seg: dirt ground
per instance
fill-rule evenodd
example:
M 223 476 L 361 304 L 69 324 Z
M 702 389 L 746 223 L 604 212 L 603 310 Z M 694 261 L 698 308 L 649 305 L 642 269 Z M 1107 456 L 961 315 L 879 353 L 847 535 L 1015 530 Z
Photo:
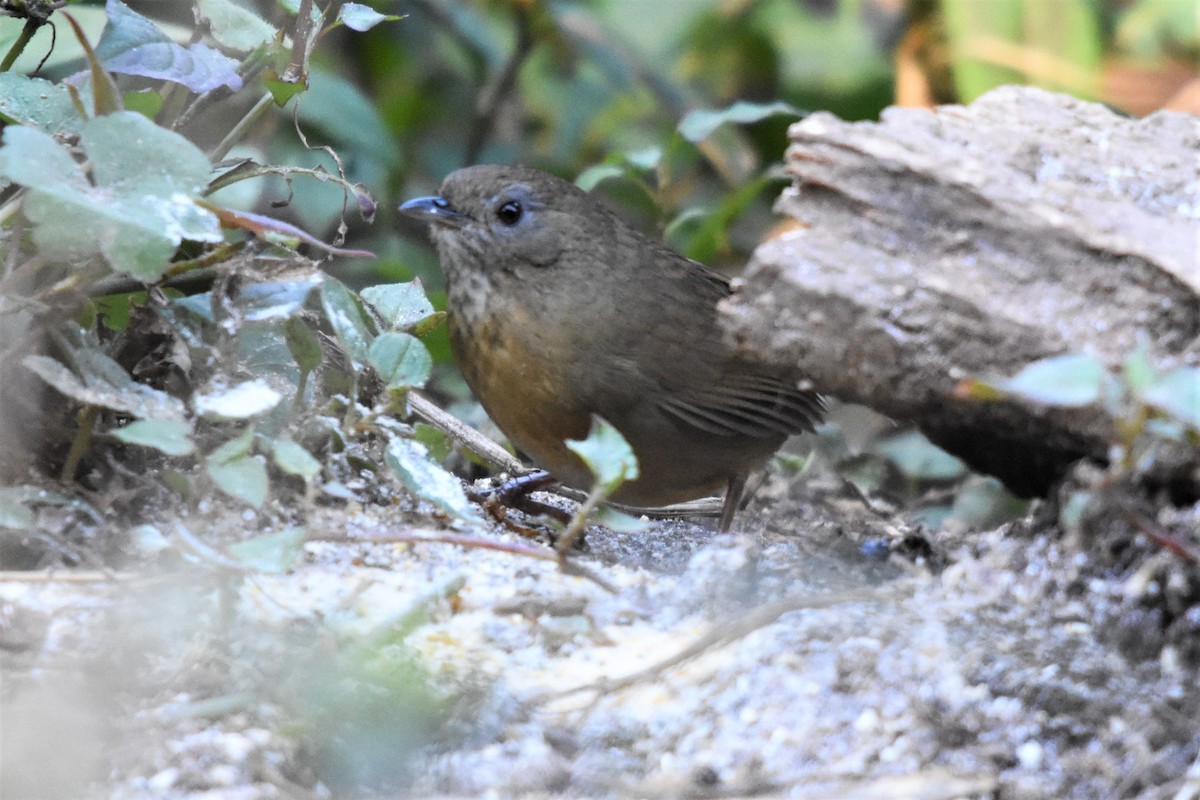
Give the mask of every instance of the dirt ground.
M 991 531 L 922 530 L 906 512 L 873 508 L 833 479 L 770 481 L 727 536 L 700 524 L 664 521 L 636 534 L 592 529 L 576 561 L 614 585 L 615 594 L 546 560 L 441 542 L 396 542 L 396 534 L 442 536 L 448 531 L 428 509 L 404 503 L 313 507 L 304 515 L 308 540 L 297 563 L 287 571 L 249 570 L 182 543 L 198 538 L 212 546 L 282 530 L 302 516 L 293 508 L 250 513 L 216 505 L 191 514 L 160 511 L 125 542 L 133 560 L 116 573 L 5 574 L 0 586 L 0 662 L 4 675 L 0 797 L 9 798 L 631 797 L 950 798 L 1200 798 L 1200 689 L 1200 607 L 1182 605 L 1195 567 L 1110 519 L 1069 537 L 1056 529 L 1056 503 L 1039 501 L 1024 518 Z M 1170 530 L 1200 530 L 1200 508 L 1161 507 L 1155 523 Z M 495 526 L 455 534 L 529 547 L 513 533 Z

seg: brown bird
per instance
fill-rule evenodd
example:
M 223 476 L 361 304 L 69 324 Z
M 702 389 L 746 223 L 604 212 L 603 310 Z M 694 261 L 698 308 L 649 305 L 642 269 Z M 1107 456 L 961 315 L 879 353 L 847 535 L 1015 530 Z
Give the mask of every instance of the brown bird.
M 399 207 L 403 213 L 430 223 L 448 293 L 448 324 L 452 349 L 466 380 L 491 418 L 517 447 L 564 484 L 586 490 L 593 480 L 587 468 L 563 442 L 587 436 L 592 413 L 602 416 L 625 436 L 637 456 L 641 477 L 620 487 L 613 500 L 637 506 L 658 506 L 684 501 L 727 489 L 720 529 L 727 530 L 748 472 L 762 464 L 790 434 L 811 430 L 824 411 L 819 394 L 799 388 L 792 369 L 752 362 L 726 342 L 718 325 L 717 303 L 732 292 L 728 278 L 638 233 L 592 196 L 572 184 L 535 169 L 505 166 L 476 166 L 458 170 L 444 179 L 438 196 L 413 199 Z

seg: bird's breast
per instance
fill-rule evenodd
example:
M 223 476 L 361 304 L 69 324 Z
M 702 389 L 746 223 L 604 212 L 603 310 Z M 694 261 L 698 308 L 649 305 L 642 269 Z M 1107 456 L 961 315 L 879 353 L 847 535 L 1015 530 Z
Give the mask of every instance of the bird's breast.
M 452 305 L 448 317 L 451 347 L 466 381 L 489 415 L 512 442 L 540 465 L 566 482 L 586 486 L 589 476 L 581 461 L 565 447 L 564 440 L 585 438 L 590 426 L 590 410 L 579 385 L 577 354 L 569 341 L 519 305 L 508 304 L 496 310 Z

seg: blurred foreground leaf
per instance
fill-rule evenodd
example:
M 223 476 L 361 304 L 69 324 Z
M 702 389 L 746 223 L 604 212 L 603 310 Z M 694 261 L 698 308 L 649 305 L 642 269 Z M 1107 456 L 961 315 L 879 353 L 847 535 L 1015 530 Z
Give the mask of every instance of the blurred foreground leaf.
M 258 509 L 267 500 L 269 485 L 268 473 L 261 456 L 250 454 L 254 439 L 253 429 L 247 429 L 244 433 L 220 446 L 207 456 L 205 466 L 207 473 L 221 491 Z
M 368 362 L 370 345 L 377 333 L 373 322 L 365 312 L 358 298 L 341 282 L 328 277 L 321 288 L 320 297 L 327 317 L 337 336 L 351 357 L 360 365 Z
M 272 410 L 282 399 L 282 395 L 262 380 L 250 380 L 232 387 L 205 394 L 197 394 L 193 400 L 193 405 L 197 413 L 205 417 L 216 420 L 230 420 L 249 419 Z
M 475 508 L 466 497 L 459 479 L 429 459 L 428 450 L 421 444 L 410 439 L 394 438 L 388 446 L 385 457 L 388 466 L 416 496 L 431 503 L 445 512 L 462 520 L 473 522 L 480 522 Z
M 300 555 L 307 537 L 306 529 L 299 527 L 295 527 L 276 534 L 263 535 L 232 545 L 228 549 L 229 554 L 245 567 L 269 574 L 280 574 L 286 572 L 293 566 Z
M 1200 368 L 1188 367 L 1180 367 L 1168 373 L 1146 389 L 1143 395 L 1145 402 L 1172 416 L 1194 429 L 1200 430 Z
M 82 125 L 80 141 L 92 168 L 86 173 L 69 151 L 49 135 L 29 127 L 9 126 L 4 132 L 4 145 L 0 150 L 0 175 L 30 188 L 23 208 L 33 225 L 33 238 L 43 256 L 76 262 L 101 254 L 115 270 L 149 282 L 160 278 L 177 247 L 185 240 L 216 242 L 222 239 L 216 216 L 193 202 L 208 179 L 211 166 L 203 153 L 183 137 L 161 128 L 136 112 L 119 112 L 87 121 Z
M 179 399 L 148 386 L 134 382 L 121 366 L 100 351 L 88 348 L 81 348 L 71 352 L 78 374 L 57 361 L 48 357 L 35 355 L 27 356 L 22 363 L 63 394 L 85 405 L 92 405 L 126 413 L 141 419 L 184 420 L 185 407 Z
M 322 467 L 321 462 L 314 457 L 304 447 L 289 439 L 276 439 L 272 448 L 272 460 L 280 469 L 289 474 L 310 480 L 320 474 Z
M 389 330 L 406 331 L 417 326 L 434 316 L 440 318 L 427 297 L 419 279 L 404 283 L 384 284 L 363 288 L 360 296 L 373 307 Z
M 1085 406 L 1100 399 L 1108 375 L 1103 364 L 1094 356 L 1083 354 L 1071 354 L 1044 359 L 1027 365 L 1013 378 L 996 382 L 994 386 L 1008 393 L 1032 401 L 1048 405 L 1071 407 Z
M 388 332 L 382 334 L 373 341 L 368 352 L 369 361 L 379 372 L 385 381 L 389 390 L 399 390 L 422 387 L 430 375 L 432 367 L 432 357 L 421 341 L 406 333 Z
M 135 421 L 113 432 L 114 437 L 125 443 L 151 447 L 171 456 L 182 456 L 195 451 L 195 443 L 190 439 L 191 425 L 185 421 L 144 419 Z
M 584 440 L 567 440 L 566 446 L 580 457 L 596 479 L 597 487 L 601 489 L 605 497 L 610 496 L 626 481 L 635 480 L 639 474 L 638 464 L 632 448 L 618 430 L 602 418 L 593 414 L 591 430 Z
M 79 116 L 65 86 L 42 79 L 29 77 L 9 72 L 0 73 L 0 117 L 7 121 L 23 125 L 29 125 L 49 134 L 64 132 L 77 133 L 83 121 Z
M 20 487 L 0 487 L 0 528 L 4 528 L 16 530 L 29 530 L 35 527 L 35 517 L 33 509 L 27 504 L 27 491 Z
M 268 44 L 279 35 L 275 28 L 253 12 L 228 0 L 197 0 L 196 5 L 201 17 L 207 20 L 213 36 L 222 46 L 241 52 L 248 52 L 257 47 Z
M 907 477 L 918 480 L 949 481 L 962 476 L 966 471 L 966 466 L 960 460 L 934 445 L 919 431 L 911 430 L 877 442 L 871 449 L 876 453 L 890 460 Z

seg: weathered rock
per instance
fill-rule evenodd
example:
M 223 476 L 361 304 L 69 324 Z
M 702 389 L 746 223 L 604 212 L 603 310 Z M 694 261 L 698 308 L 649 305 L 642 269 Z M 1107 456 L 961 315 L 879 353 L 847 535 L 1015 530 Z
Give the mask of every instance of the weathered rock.
M 791 127 L 787 167 L 796 180 L 777 205 L 801 226 L 761 245 L 746 273 L 746 286 L 725 308 L 731 334 L 744 347 L 769 359 L 792 359 L 823 392 L 917 423 L 931 438 L 1024 493 L 1042 492 L 1067 463 L 1081 456 L 1104 457 L 1114 424 L 1100 408 L 1048 409 L 1012 401 L 982 403 L 953 396 L 960 378 L 1012 375 L 1029 362 L 1057 354 L 1091 352 L 1115 368 L 1145 339 L 1156 367 L 1200 363 L 1200 118 L 1165 111 L 1141 120 L 1122 117 L 1099 105 L 1030 88 L 1007 87 L 990 93 L 969 106 L 947 106 L 932 110 L 889 108 L 878 122 L 850 123 L 820 112 Z

